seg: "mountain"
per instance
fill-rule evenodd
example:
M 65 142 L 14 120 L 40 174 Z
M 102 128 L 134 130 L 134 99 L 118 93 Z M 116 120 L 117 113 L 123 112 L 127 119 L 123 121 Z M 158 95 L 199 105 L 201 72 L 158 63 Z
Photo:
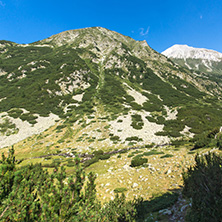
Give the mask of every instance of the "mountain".
M 0 42 L 0 147 L 5 147 L 16 143 L 16 147 L 20 148 L 29 147 L 40 154 L 74 148 L 79 152 L 91 152 L 99 149 L 110 150 L 135 145 L 139 146 L 153 143 L 158 144 L 168 143 L 173 139 L 187 139 L 222 125 L 221 115 L 222 115 L 220 98 L 221 92 L 221 86 L 210 80 L 207 75 L 203 76 L 180 66 L 151 48 L 146 41 L 136 41 L 131 38 L 101 27 L 94 27 L 67 31 L 43 40 L 29 44 L 19 44 L 4 40 Z
M 222 53 L 220 53 L 216 51 L 202 48 L 196 48 L 185 45 L 173 45 L 173 46 L 165 50 L 162 54 L 173 60 L 176 63 L 189 69 L 197 70 L 198 71 L 208 73 L 222 74 Z

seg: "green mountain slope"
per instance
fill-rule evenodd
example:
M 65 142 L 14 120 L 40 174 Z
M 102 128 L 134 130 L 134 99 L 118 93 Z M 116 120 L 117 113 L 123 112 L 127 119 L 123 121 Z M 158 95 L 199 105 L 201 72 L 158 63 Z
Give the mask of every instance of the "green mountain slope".
M 126 146 L 135 144 L 166 143 L 173 138 L 189 137 L 222 125 L 221 114 L 221 103 L 218 97 L 221 93 L 221 87 L 207 77 L 199 76 L 194 73 L 175 64 L 164 56 L 151 49 L 145 41 L 139 42 L 115 32 L 98 27 L 76 30 L 72 30 L 55 35 L 47 39 L 26 45 L 22 45 L 6 41 L 0 41 L 0 113 L 1 118 L 0 127 L 0 147 L 7 146 L 31 136 L 42 132 L 51 126 L 53 127 L 44 133 L 46 139 L 32 137 L 32 144 L 45 145 L 46 143 L 50 147 L 60 147 L 74 146 L 80 150 L 90 148 Z

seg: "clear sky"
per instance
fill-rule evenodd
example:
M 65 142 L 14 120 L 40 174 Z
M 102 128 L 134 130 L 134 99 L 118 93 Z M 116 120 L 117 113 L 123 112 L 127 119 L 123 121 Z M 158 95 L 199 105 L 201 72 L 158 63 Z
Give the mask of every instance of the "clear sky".
M 65 0 L 61 1 L 55 0 L 0 0 L 0 39 L 8 40 L 20 43 L 29 43 L 46 38 L 52 35 L 66 30 L 83 28 L 88 27 L 99 26 L 110 29 L 131 37 L 137 40 L 146 40 L 151 47 L 160 53 L 174 44 L 186 44 L 190 46 L 204 48 L 213 49 L 222 52 L 222 0 L 126 0 Z

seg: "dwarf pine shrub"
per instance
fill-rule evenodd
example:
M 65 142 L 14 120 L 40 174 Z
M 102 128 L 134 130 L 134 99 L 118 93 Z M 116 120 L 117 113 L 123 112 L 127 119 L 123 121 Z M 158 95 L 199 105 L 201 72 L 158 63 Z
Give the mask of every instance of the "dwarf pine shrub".
M 190 210 L 187 215 L 187 221 L 196 222 L 196 221 L 209 222 L 217 222 L 221 221 L 222 215 L 222 179 L 221 181 L 222 175 L 222 158 L 218 155 L 214 153 L 210 153 L 203 155 L 196 155 L 195 160 L 195 165 L 188 168 L 186 172 L 183 173 L 183 177 L 184 185 L 183 194 L 188 197 L 192 198 L 192 206 Z

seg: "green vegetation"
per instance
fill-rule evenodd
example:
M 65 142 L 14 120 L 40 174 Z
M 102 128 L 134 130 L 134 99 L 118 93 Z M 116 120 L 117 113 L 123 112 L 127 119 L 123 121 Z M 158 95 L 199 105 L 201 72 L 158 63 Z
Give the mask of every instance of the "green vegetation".
M 170 154 L 166 154 L 160 157 L 161 158 L 167 158 L 175 156 L 171 154 Z
M 30 124 L 34 124 L 38 122 L 36 121 L 37 117 L 29 113 L 23 113 L 20 117 L 21 120 L 29 122 Z
M 196 164 L 192 167 L 189 167 L 186 172 L 183 173 L 184 187 L 183 192 L 187 197 L 192 198 L 192 207 L 188 212 L 186 217 L 187 221 L 195 222 L 198 221 L 208 222 L 219 221 L 222 217 L 221 206 L 222 208 L 222 183 L 220 178 L 222 178 L 222 158 L 218 155 L 214 153 L 209 153 L 204 155 L 196 155 L 195 160 Z
M 131 136 L 133 137 L 128 137 L 124 140 L 129 141 L 135 141 L 140 142 L 138 141 L 143 141 L 143 139 L 136 136 Z
M 130 166 L 133 167 L 137 167 L 143 165 L 148 162 L 148 159 L 144 158 L 143 158 L 139 155 L 136 156 L 132 158 Z
M 135 129 L 139 130 L 143 128 L 144 124 L 142 119 L 141 116 L 142 115 L 134 114 L 136 115 L 131 115 L 132 119 L 132 121 L 131 126 Z
M 0 220 L 5 221 L 51 221 L 52 219 L 58 221 L 93 221 L 136 222 L 141 222 L 150 217 L 150 214 L 169 207 L 176 202 L 179 194 L 170 192 L 160 195 L 155 195 L 150 201 L 144 201 L 140 198 L 129 201 L 127 201 L 123 193 L 128 191 L 126 187 L 116 187 L 113 192 L 117 194 L 114 200 L 101 204 L 96 197 L 95 174 L 90 172 L 85 180 L 86 176 L 80 164 L 80 160 L 77 158 L 73 160 L 69 159 L 68 163 L 74 170 L 72 175 L 67 176 L 64 167 L 58 168 L 59 160 L 55 160 L 52 173 L 45 170 L 41 164 L 30 165 L 26 165 L 22 167 L 18 165 L 21 161 L 17 161 L 14 156 L 14 148 L 9 150 L 8 158 L 3 153 L 0 165 L 0 212 L 1 210 Z M 98 155 L 103 154 L 100 150 L 93 154 Z M 121 196 L 117 195 L 121 192 Z
M 10 121 L 9 118 L 5 117 L 7 118 L 3 118 L 1 123 L 0 124 L 0 134 L 8 136 L 12 134 L 16 134 L 18 131 L 18 129 L 17 129 L 15 124 Z
M 103 153 L 105 152 L 101 150 L 97 150 L 93 152 L 94 157 L 91 158 L 85 161 L 83 165 L 85 168 L 88 167 L 93 164 L 99 161 L 100 160 L 106 160 L 110 158 L 111 156 L 111 154 Z
M 8 157 L 2 155 L 2 159 L 0 167 L 0 188 L 0 209 L 1 213 L 0 218 L 1 221 L 68 221 L 112 221 L 116 222 L 121 221 L 135 221 L 137 211 L 136 210 L 136 206 L 141 202 L 138 200 L 130 201 L 126 201 L 124 195 L 120 196 L 117 195 L 114 200 L 109 202 L 102 206 L 100 202 L 96 198 L 95 180 L 96 178 L 93 173 L 89 173 L 87 184 L 85 181 L 85 174 L 80 165 L 80 161 L 75 158 L 75 173 L 66 180 L 67 176 L 63 167 L 60 169 L 55 167 L 52 174 L 49 174 L 48 171 L 43 169 L 41 165 L 30 165 L 23 167 L 16 167 L 16 161 L 14 155 L 14 150 L 10 149 Z
M 178 199 L 179 194 L 175 192 L 169 192 L 159 195 L 153 195 L 153 197 L 151 200 L 142 202 L 137 208 L 138 214 L 137 222 L 150 221 L 157 221 L 157 218 L 155 219 L 154 220 L 153 213 L 157 212 L 162 209 L 165 209 L 173 205 Z
M 207 148 L 205 147 L 215 146 L 221 149 L 221 142 L 222 140 L 221 133 L 219 133 L 219 128 L 214 128 L 213 130 L 207 131 L 201 134 L 195 136 L 191 141 L 194 142 L 194 148 L 192 149 Z
M 114 193 L 123 193 L 127 191 L 127 188 L 123 187 L 119 187 L 121 188 L 116 188 L 114 189 Z
M 153 150 L 152 150 L 148 152 L 144 152 L 143 154 L 144 156 L 157 155 L 164 154 L 164 152 L 155 150 L 154 148 Z
M 120 139 L 120 137 L 118 136 L 111 136 L 110 139 L 112 141 L 119 141 Z
M 8 111 L 8 115 L 11 117 L 15 118 L 19 118 L 23 112 L 22 110 L 16 108 L 14 109 L 10 109 L 12 110 Z
M 0 76 L 0 112 L 8 112 L 9 116 L 22 119 L 34 125 L 38 114 L 42 116 L 48 116 L 51 112 L 58 115 L 71 125 L 86 115 L 95 122 L 93 113 L 98 110 L 105 116 L 104 121 L 117 119 L 120 114 L 128 114 L 130 110 L 146 111 L 150 112 L 150 116 L 145 117 L 151 122 L 164 125 L 163 131 L 156 134 L 177 138 L 182 136 L 181 132 L 186 125 L 190 128 L 189 132 L 200 135 L 211 129 L 222 125 L 222 113 L 221 104 L 219 99 L 221 78 L 219 75 L 205 74 L 201 77 L 196 77 L 195 81 L 206 78 L 208 83 L 200 82 L 207 90 L 214 93 L 214 87 L 218 91 L 216 96 L 211 96 L 201 91 L 194 85 L 192 79 L 186 82 L 186 77 L 191 78 L 194 72 L 175 66 L 171 60 L 167 60 L 163 63 L 153 58 L 161 56 L 149 48 L 143 48 L 135 41 L 126 37 L 125 41 L 117 35 L 113 40 L 108 38 L 111 44 L 118 45 L 123 53 L 118 53 L 116 49 L 106 54 L 104 63 L 98 63 L 100 48 L 94 45 L 98 40 L 98 35 L 103 39 L 108 37 L 94 28 L 85 30 L 69 45 L 64 41 L 64 45 L 58 46 L 55 39 L 49 42 L 37 42 L 23 47 L 18 44 L 7 41 L 3 42 L 5 51 L 0 54 L 0 69 L 8 74 Z M 130 87 L 140 93 L 148 99 L 140 106 L 132 96 L 126 92 Z M 138 130 L 142 129 L 144 124 L 140 115 L 136 114 L 132 116 L 132 127 Z M 166 120 L 166 111 L 165 106 L 178 111 L 177 119 L 171 120 Z M 95 39 L 86 48 L 78 46 L 87 43 L 86 39 L 89 35 Z M 145 57 L 137 57 L 135 53 L 131 53 L 134 49 L 143 51 Z M 82 101 L 76 101 L 72 96 L 83 94 Z M 146 63 L 149 59 L 151 65 L 149 69 Z M 22 109 L 27 109 L 28 113 L 23 113 Z M 83 122 L 81 126 L 85 127 L 87 123 Z M 185 78 L 179 78 L 175 73 Z M 67 108 L 66 114 L 63 109 Z M 42 48 L 35 44 L 42 45 Z M 109 64 L 108 69 L 105 64 Z M 215 86 L 214 82 L 219 83 Z

